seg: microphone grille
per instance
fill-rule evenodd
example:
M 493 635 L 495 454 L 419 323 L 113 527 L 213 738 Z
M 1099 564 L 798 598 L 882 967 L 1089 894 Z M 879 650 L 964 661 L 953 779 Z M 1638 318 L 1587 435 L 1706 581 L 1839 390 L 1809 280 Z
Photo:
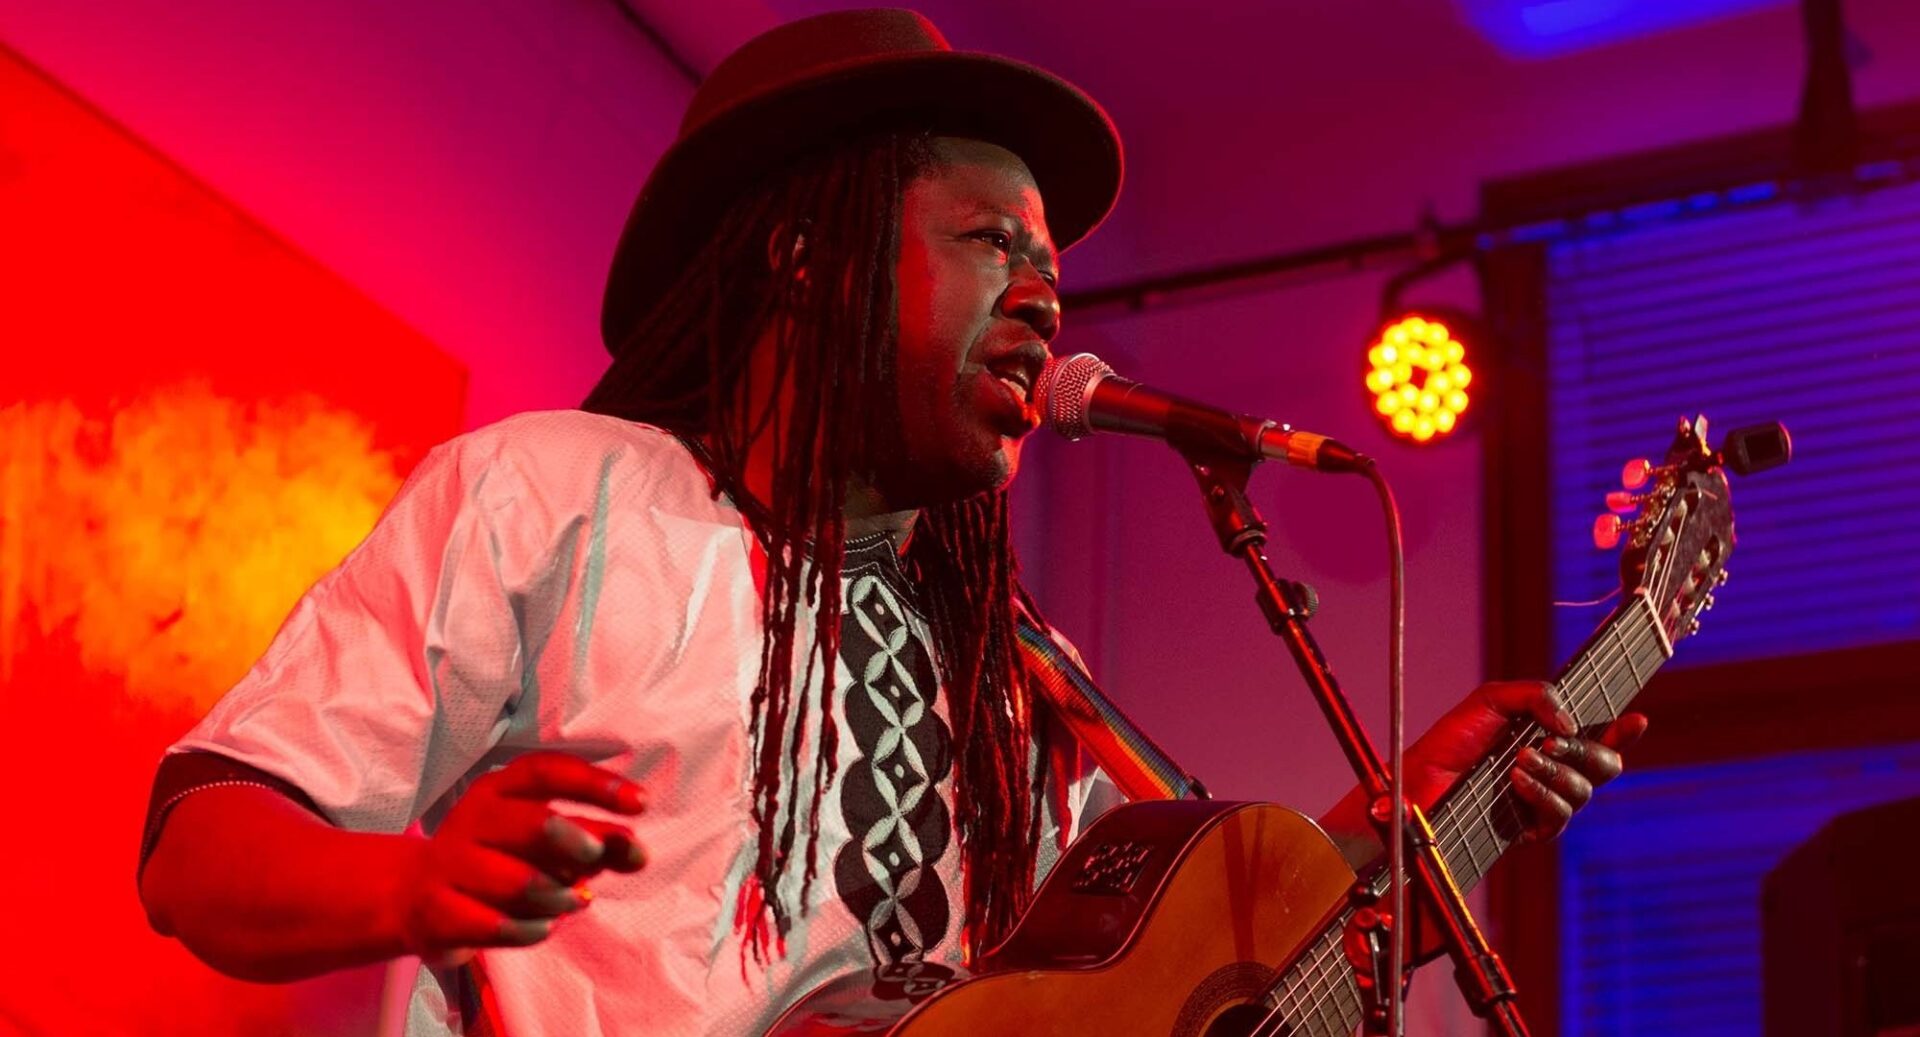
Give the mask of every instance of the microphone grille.
M 1091 353 L 1080 353 L 1063 359 L 1057 358 L 1049 360 L 1042 373 L 1037 387 L 1037 403 L 1048 426 L 1060 435 L 1070 440 L 1076 440 L 1093 432 L 1088 407 L 1094 385 L 1113 374 L 1112 368 Z

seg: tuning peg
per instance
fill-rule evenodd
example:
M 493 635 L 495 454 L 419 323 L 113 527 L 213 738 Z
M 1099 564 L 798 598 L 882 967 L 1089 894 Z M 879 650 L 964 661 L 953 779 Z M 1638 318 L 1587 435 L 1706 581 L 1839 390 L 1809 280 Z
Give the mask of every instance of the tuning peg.
M 1684 636 L 1691 636 L 1699 632 L 1701 625 L 1699 619 L 1690 617 L 1686 622 L 1684 626 Z
M 1598 549 L 1610 550 L 1617 546 L 1625 526 L 1617 515 L 1609 513 L 1598 516 L 1594 523 L 1592 531 L 1593 542 Z
M 1703 596 L 1702 605 L 1700 611 L 1704 613 L 1712 610 L 1715 604 L 1715 596 L 1710 592 Z
M 1724 569 L 1717 573 L 1714 579 L 1714 583 L 1715 587 L 1723 586 L 1728 582 L 1730 574 L 1728 570 Z
M 1653 469 L 1651 462 L 1644 458 L 1637 458 L 1626 463 L 1622 470 L 1621 480 L 1624 487 L 1628 489 L 1637 489 L 1646 483 Z
M 1640 496 L 1628 491 L 1623 490 L 1609 493 L 1606 497 L 1606 505 L 1612 511 L 1618 513 L 1632 512 L 1638 508 Z

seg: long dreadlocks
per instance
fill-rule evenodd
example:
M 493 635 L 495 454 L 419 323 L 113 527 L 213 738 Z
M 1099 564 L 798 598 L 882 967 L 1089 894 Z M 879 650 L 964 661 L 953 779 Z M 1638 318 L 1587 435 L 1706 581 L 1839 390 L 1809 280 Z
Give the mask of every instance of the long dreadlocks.
M 794 910 L 777 895 L 778 881 L 791 865 L 801 816 L 806 817 L 801 909 L 816 873 L 820 805 L 838 755 L 831 679 L 819 682 L 819 702 L 811 702 L 812 673 L 833 674 L 839 648 L 845 501 L 851 480 L 871 473 L 899 427 L 894 368 L 897 326 L 894 278 L 902 195 L 908 183 L 940 162 L 929 134 L 886 131 L 816 153 L 740 197 L 667 295 L 640 324 L 582 406 L 588 410 L 666 427 L 703 446 L 720 487 L 748 514 L 767 556 L 760 673 L 752 695 L 753 815 L 759 834 L 754 868 L 760 915 L 747 920 L 757 955 L 765 952 L 763 921 L 769 917 L 783 944 Z M 1015 581 L 1004 490 L 922 510 L 906 559 L 929 593 L 940 672 L 957 745 L 955 812 L 963 849 L 968 952 L 989 948 L 1008 932 L 1030 898 L 1039 828 L 1039 774 L 1025 685 L 1018 675 L 1014 621 Z M 781 790 L 783 772 L 798 775 L 809 710 L 819 713 L 810 810 L 800 813 L 798 790 Z M 758 501 L 745 489 L 744 468 L 750 443 L 772 436 L 773 475 L 769 500 Z M 775 367 L 769 378 L 747 362 L 751 346 L 771 329 Z M 803 608 L 813 609 L 815 639 L 796 667 L 795 630 Z

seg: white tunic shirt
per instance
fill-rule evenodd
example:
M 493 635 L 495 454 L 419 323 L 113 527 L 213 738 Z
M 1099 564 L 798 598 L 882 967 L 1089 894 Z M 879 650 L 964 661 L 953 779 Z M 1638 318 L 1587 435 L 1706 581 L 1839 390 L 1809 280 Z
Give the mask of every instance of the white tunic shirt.
M 838 774 L 822 799 L 818 872 L 779 959 L 756 963 L 736 917 L 754 857 L 750 701 L 760 662 L 762 554 L 740 515 L 673 435 L 613 418 L 572 411 L 520 415 L 445 443 L 419 465 L 368 539 L 303 597 L 255 668 L 174 749 L 218 752 L 293 783 L 341 828 L 399 834 L 418 822 L 429 833 L 473 778 L 531 749 L 565 750 L 645 785 L 650 807 L 635 825 L 650 861 L 641 873 L 594 878 L 595 900 L 533 948 L 486 951 L 476 961 L 508 1035 L 753 1035 L 810 988 L 843 972 L 900 962 L 957 963 L 964 910 L 952 810 L 951 735 L 924 619 L 883 540 L 848 545 L 841 661 L 834 677 Z M 408 1034 L 455 1034 L 479 1025 L 473 972 L 423 970 L 413 992 Z M 1059 784 L 1043 835 L 1043 867 L 1096 800 L 1114 798 L 1077 750 L 1062 746 L 1050 762 Z M 787 776 L 784 789 L 811 790 L 812 724 L 800 774 Z M 781 896 L 799 902 L 799 867 L 788 868 Z M 795 642 L 804 653 L 814 638 L 804 615 Z

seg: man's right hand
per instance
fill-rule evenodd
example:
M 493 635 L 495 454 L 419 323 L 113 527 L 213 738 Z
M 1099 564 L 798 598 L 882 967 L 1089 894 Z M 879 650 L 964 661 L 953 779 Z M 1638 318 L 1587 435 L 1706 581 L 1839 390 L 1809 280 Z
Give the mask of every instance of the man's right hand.
M 584 908 L 590 898 L 583 881 L 605 870 L 635 872 L 645 864 L 645 856 L 630 830 L 623 825 L 555 812 L 554 801 L 580 802 L 618 815 L 639 815 L 645 806 L 641 788 L 614 772 L 562 753 L 538 752 L 519 757 L 504 767 L 478 778 L 454 805 L 433 837 L 420 846 L 400 887 L 399 928 L 408 951 L 439 965 L 461 963 L 478 948 L 526 946 L 546 938 L 555 918 Z

